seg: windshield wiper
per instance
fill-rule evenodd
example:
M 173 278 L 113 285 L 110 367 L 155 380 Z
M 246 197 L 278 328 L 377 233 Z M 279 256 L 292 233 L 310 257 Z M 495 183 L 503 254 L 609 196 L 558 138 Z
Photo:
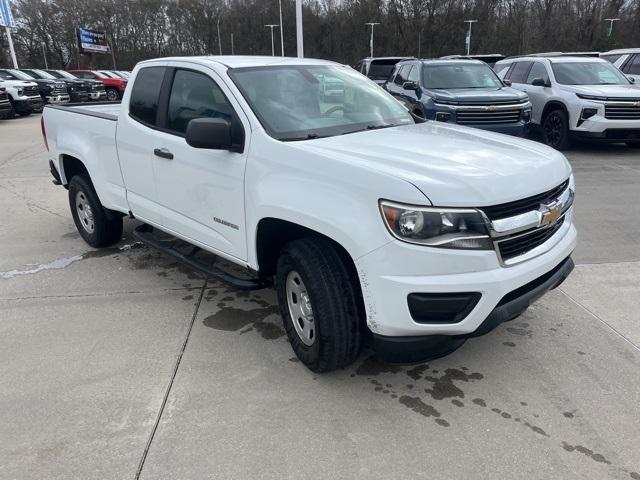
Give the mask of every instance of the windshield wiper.
M 344 132 L 340 135 L 343 135 L 360 132 L 370 130 L 374 130 L 392 127 L 400 125 L 401 124 L 381 124 L 377 125 L 371 124 L 363 128 L 358 129 L 350 131 Z
M 313 139 L 324 138 L 324 137 L 319 135 L 316 133 L 307 133 L 309 134 L 297 137 L 291 137 L 279 138 L 280 141 L 301 141 Z

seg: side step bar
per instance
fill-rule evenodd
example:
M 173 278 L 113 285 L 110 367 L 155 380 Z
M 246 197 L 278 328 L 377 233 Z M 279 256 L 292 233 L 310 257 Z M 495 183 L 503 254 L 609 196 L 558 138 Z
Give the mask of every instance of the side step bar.
M 213 264 L 216 257 L 208 264 L 195 258 L 195 255 L 203 249 L 199 247 L 191 245 L 191 250 L 186 254 L 179 251 L 175 246 L 175 242 L 171 240 L 165 240 L 157 238 L 153 233 L 154 229 L 148 225 L 144 224 L 133 230 L 133 235 L 141 241 L 182 262 L 190 267 L 206 274 L 210 277 L 226 283 L 238 289 L 245 290 L 256 290 L 270 287 L 272 284 L 270 280 L 266 278 L 243 278 L 232 274 L 217 267 Z

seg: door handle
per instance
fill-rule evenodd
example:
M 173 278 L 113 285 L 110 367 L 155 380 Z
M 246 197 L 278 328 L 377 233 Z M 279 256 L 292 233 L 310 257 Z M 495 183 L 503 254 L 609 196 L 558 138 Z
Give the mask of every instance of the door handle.
M 159 157 L 171 160 L 175 157 L 174 156 L 167 148 L 155 148 L 154 150 L 154 154 Z

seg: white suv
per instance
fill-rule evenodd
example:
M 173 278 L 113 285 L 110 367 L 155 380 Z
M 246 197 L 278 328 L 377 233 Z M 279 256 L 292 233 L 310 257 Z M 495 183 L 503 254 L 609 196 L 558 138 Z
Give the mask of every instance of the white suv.
M 554 56 L 524 56 L 511 58 L 496 63 L 494 68 L 501 79 L 511 83 L 513 87 L 528 93 L 532 106 L 532 123 L 541 126 L 543 140 L 546 144 L 558 149 L 567 148 L 572 137 L 589 138 L 612 142 L 626 142 L 628 146 L 640 147 L 640 87 L 636 86 L 608 61 L 597 58 Z

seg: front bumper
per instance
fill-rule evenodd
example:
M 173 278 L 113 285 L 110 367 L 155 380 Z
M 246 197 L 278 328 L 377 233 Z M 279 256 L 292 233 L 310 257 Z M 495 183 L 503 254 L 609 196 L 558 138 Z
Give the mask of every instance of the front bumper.
M 431 248 L 395 240 L 357 260 L 356 264 L 360 277 L 368 327 L 375 335 L 385 337 L 409 337 L 442 336 L 465 337 L 486 332 L 482 326 L 491 316 L 496 317 L 495 310 L 506 295 L 540 278 L 555 268 L 568 258 L 575 247 L 577 234 L 573 222 L 573 207 L 567 212 L 565 221 L 555 234 L 539 247 L 544 253 L 525 261 L 506 267 L 501 265 L 496 252 L 492 250 L 476 251 Z M 425 323 L 415 321 L 411 313 L 408 300 L 410 294 L 462 294 L 476 291 L 481 296 L 470 311 L 460 320 L 453 323 Z M 500 316 L 500 322 L 507 319 Z
M 21 97 L 13 102 L 14 109 L 19 113 L 29 112 L 33 112 L 40 113 L 44 108 L 44 102 L 39 95 L 32 97 Z
M 568 257 L 551 270 L 529 283 L 505 295 L 498 304 L 476 330 L 468 334 L 453 336 L 448 335 L 406 336 L 397 337 L 374 334 L 373 339 L 373 347 L 379 356 L 389 363 L 411 363 L 420 362 L 446 355 L 457 349 L 469 338 L 486 334 L 502 323 L 513 319 L 520 315 L 536 300 L 548 291 L 557 287 L 565 280 L 574 268 L 572 258 Z
M 89 94 L 85 91 L 74 91 L 69 94 L 71 103 L 72 102 L 84 102 L 88 101 L 89 97 Z
M 106 100 L 107 97 L 106 90 L 101 90 L 99 91 L 91 91 L 89 94 L 89 99 L 93 101 L 99 101 Z
M 46 103 L 51 104 L 65 104 L 69 102 L 71 97 L 67 94 L 56 94 L 54 95 L 47 95 L 45 98 Z
M 529 131 L 530 123 L 524 121 L 520 121 L 516 123 L 494 124 L 464 124 L 464 126 L 481 129 L 485 130 L 519 137 L 523 137 L 527 135 Z

